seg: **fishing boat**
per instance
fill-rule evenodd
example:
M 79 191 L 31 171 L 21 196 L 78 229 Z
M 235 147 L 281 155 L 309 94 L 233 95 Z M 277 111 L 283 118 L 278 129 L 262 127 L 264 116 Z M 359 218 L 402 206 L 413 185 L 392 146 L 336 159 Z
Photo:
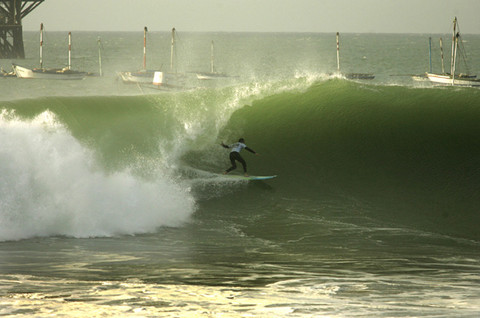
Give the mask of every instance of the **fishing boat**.
M 118 72 L 118 75 L 124 83 L 146 83 L 151 84 L 153 81 L 155 70 L 147 70 L 146 65 L 146 52 L 147 34 L 148 30 L 146 26 L 144 28 L 143 54 L 143 69 L 136 71 L 128 71 Z
M 429 81 L 428 76 L 427 78 L 426 73 L 421 73 L 423 74 L 410 74 L 406 76 L 410 76 L 414 81 L 418 82 L 422 82 Z M 433 38 L 429 37 L 429 72 L 432 73 L 432 49 L 431 51 L 432 45 L 432 39 Z M 442 54 L 442 71 L 443 69 L 443 55 L 442 38 L 440 38 L 440 46 Z
M 12 67 L 12 71 L 7 71 L 2 68 L 4 67 L 1 67 L 0 72 L 0 77 L 5 77 L 3 78 L 12 77 L 16 77 L 15 71 Z
M 442 42 L 440 42 L 442 58 L 442 73 L 440 74 L 429 72 L 426 73 L 427 78 L 433 83 L 446 85 L 457 86 L 480 86 L 480 80 L 474 75 L 470 75 L 468 71 L 464 75 L 463 73 L 456 74 L 458 58 L 460 55 L 463 59 L 468 70 L 468 67 L 466 63 L 466 56 L 464 51 L 460 50 L 464 48 L 459 46 L 462 42 L 458 24 L 457 16 L 453 21 L 453 25 L 452 48 L 450 68 L 450 73 L 445 73 L 443 59 L 443 51 Z
M 147 83 L 149 84 L 153 82 L 154 71 L 142 70 L 138 70 L 140 71 L 131 71 L 119 72 L 118 75 L 124 83 L 134 83 L 132 84 L 139 83 Z
M 375 75 L 370 73 L 347 73 L 343 75 L 348 79 L 356 79 L 371 80 L 375 78 Z
M 71 55 L 72 39 L 71 32 L 68 33 L 68 66 L 63 68 L 44 68 L 43 65 L 43 22 L 40 27 L 40 68 L 29 68 L 14 64 L 12 64 L 14 71 L 15 75 L 19 78 L 42 79 L 70 80 L 80 80 L 85 78 L 88 73 L 80 71 L 72 70 L 71 65 Z
M 34 68 L 32 69 L 13 64 L 16 76 L 19 78 L 42 79 L 70 80 L 79 80 L 83 79 L 87 76 L 87 72 L 83 72 L 77 71 L 72 70 L 67 67 L 59 69 Z
M 228 78 L 229 76 L 223 73 L 220 73 L 215 70 L 214 61 L 214 41 L 211 41 L 211 51 L 210 68 L 210 72 L 197 72 L 196 75 L 199 80 L 210 80 L 222 78 Z
M 153 84 L 156 88 L 161 89 L 185 89 L 185 82 L 186 78 L 185 74 L 177 72 L 176 55 L 176 29 L 172 27 L 171 36 L 171 48 L 170 65 L 170 69 L 168 72 L 162 71 L 155 71 L 154 73 Z
M 337 54 L 337 74 L 348 79 L 356 79 L 367 80 L 371 80 L 375 78 L 374 74 L 368 73 L 341 73 L 340 70 L 340 55 L 339 50 L 340 52 L 339 39 L 339 32 L 336 33 Z

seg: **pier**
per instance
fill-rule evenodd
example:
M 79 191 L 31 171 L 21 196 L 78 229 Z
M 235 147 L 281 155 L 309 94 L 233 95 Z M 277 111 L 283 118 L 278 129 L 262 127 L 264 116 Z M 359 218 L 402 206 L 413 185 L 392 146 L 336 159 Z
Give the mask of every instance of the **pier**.
M 41 4 L 45 0 L 0 0 L 0 59 L 6 59 L 10 58 L 15 59 L 21 59 L 25 58 L 25 55 L 23 41 L 23 34 L 22 19 L 26 16 Z

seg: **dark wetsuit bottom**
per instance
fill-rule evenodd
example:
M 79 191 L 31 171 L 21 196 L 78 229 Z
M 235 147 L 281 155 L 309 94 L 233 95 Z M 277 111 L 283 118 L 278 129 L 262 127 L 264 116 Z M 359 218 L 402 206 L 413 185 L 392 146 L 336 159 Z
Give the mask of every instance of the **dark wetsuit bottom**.
M 240 162 L 242 164 L 245 174 L 247 171 L 247 166 L 245 161 L 238 152 L 234 151 L 235 152 L 230 152 L 230 158 L 231 164 L 232 166 L 228 169 L 226 171 L 227 173 L 237 168 L 236 161 Z

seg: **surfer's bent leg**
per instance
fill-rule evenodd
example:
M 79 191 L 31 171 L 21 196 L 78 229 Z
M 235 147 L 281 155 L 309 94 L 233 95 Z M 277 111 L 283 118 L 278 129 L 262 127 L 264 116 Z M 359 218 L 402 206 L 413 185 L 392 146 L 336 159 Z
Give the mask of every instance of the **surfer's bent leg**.
M 236 159 L 238 161 L 242 164 L 244 171 L 244 173 L 247 173 L 247 165 L 245 161 L 241 156 L 239 153 L 235 153 L 237 154 Z
M 236 161 L 235 163 L 236 158 L 235 154 L 239 154 L 236 152 L 231 152 L 230 155 L 231 166 L 232 165 L 228 170 L 227 168 L 226 173 L 231 172 L 229 171 L 235 170 L 237 166 L 236 165 Z

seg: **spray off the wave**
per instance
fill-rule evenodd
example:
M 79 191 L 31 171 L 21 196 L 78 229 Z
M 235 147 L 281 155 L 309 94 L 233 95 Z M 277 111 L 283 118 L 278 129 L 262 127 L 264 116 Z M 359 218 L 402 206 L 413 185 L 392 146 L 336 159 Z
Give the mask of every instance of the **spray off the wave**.
M 194 203 L 189 192 L 167 177 L 159 176 L 153 180 L 143 180 L 127 169 L 116 172 L 106 172 L 97 164 L 91 151 L 74 138 L 62 125 L 56 122 L 53 114 L 46 112 L 29 121 L 0 119 L 0 141 L 2 148 L 0 155 L 0 172 L 2 179 L 0 185 L 2 196 L 1 205 L 0 240 L 13 240 L 38 236 L 64 235 L 78 237 L 110 236 L 114 235 L 142 233 L 155 231 L 159 226 L 175 226 L 185 221 L 194 209 Z
M 2 150 L 0 154 L 2 182 L 0 240 L 14 240 L 39 236 L 99 237 L 126 234 L 150 233 L 162 226 L 177 226 L 187 221 L 196 208 L 195 198 L 190 181 L 181 178 L 181 171 L 184 167 L 183 158 L 193 151 L 204 151 L 208 146 L 216 143 L 217 135 L 235 110 L 261 96 L 272 94 L 292 87 L 283 83 L 273 85 L 269 83 L 261 87 L 255 84 L 232 88 L 200 90 L 181 94 L 168 94 L 122 97 L 57 97 L 9 102 L 9 111 L 5 110 L 0 120 Z M 216 152 L 208 152 L 217 157 L 212 161 L 222 165 L 221 158 Z M 300 81 L 300 87 L 304 87 L 305 81 Z

